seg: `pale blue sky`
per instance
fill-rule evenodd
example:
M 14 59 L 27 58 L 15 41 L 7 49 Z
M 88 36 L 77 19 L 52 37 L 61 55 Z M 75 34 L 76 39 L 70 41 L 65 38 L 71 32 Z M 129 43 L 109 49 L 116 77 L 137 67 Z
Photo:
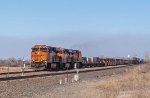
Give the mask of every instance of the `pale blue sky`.
M 25 56 L 28 59 L 30 55 L 30 48 L 35 44 L 44 44 L 52 46 L 60 46 L 69 48 L 78 49 L 82 50 L 84 56 L 99 56 L 103 55 L 110 56 L 126 56 L 129 54 L 134 55 L 138 55 L 142 57 L 145 52 L 149 52 L 150 50 L 149 41 L 150 43 L 150 1 L 148 0 L 0 0 L 0 43 L 1 47 L 0 56 L 2 58 L 13 57 L 17 57 L 17 58 Z

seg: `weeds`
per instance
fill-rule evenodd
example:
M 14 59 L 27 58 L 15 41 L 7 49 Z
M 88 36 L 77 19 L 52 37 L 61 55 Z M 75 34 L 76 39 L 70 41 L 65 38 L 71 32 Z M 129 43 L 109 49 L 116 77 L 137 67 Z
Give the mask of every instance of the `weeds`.
M 150 91 L 150 74 L 149 72 L 145 73 L 142 73 L 143 69 L 148 68 L 149 68 L 149 64 L 142 65 L 137 67 L 132 70 L 125 71 L 127 72 L 118 78 L 114 78 L 110 79 L 109 80 L 104 82 L 97 85 L 96 84 L 96 89 L 104 91 L 103 92 L 103 98 L 150 98 L 150 92 L 147 91 Z

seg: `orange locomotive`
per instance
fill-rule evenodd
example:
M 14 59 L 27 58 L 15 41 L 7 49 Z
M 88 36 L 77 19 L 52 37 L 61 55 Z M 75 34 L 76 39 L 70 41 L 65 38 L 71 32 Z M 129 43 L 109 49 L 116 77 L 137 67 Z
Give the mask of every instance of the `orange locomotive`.
M 77 63 L 78 67 L 81 67 L 82 65 L 82 60 L 81 51 L 77 50 L 67 49 L 54 47 L 43 45 L 36 45 L 32 47 L 31 56 L 31 66 L 34 70 L 43 69 L 50 70 L 50 69 L 54 70 L 63 69 L 69 68 L 73 68 L 75 63 Z

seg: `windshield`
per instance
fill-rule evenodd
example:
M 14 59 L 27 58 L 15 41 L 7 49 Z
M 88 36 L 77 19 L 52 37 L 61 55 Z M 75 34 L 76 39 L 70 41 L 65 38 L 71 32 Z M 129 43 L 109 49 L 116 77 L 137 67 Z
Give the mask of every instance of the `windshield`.
M 34 51 L 38 51 L 39 48 L 32 48 L 33 53 Z
M 40 51 L 47 52 L 47 48 L 40 48 Z

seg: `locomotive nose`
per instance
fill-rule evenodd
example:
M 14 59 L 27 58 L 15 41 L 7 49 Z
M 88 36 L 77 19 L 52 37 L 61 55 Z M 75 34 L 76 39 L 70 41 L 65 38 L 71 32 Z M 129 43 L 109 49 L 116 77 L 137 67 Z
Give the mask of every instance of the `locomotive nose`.
M 40 54 L 37 50 L 35 53 L 36 54 Z
M 41 61 L 41 57 L 40 52 L 36 52 L 33 54 L 33 58 L 32 61 L 36 62 L 40 62 Z
M 46 53 L 40 52 L 35 52 L 32 56 L 32 62 L 34 59 L 34 62 L 40 62 L 46 60 L 46 56 L 47 58 Z

